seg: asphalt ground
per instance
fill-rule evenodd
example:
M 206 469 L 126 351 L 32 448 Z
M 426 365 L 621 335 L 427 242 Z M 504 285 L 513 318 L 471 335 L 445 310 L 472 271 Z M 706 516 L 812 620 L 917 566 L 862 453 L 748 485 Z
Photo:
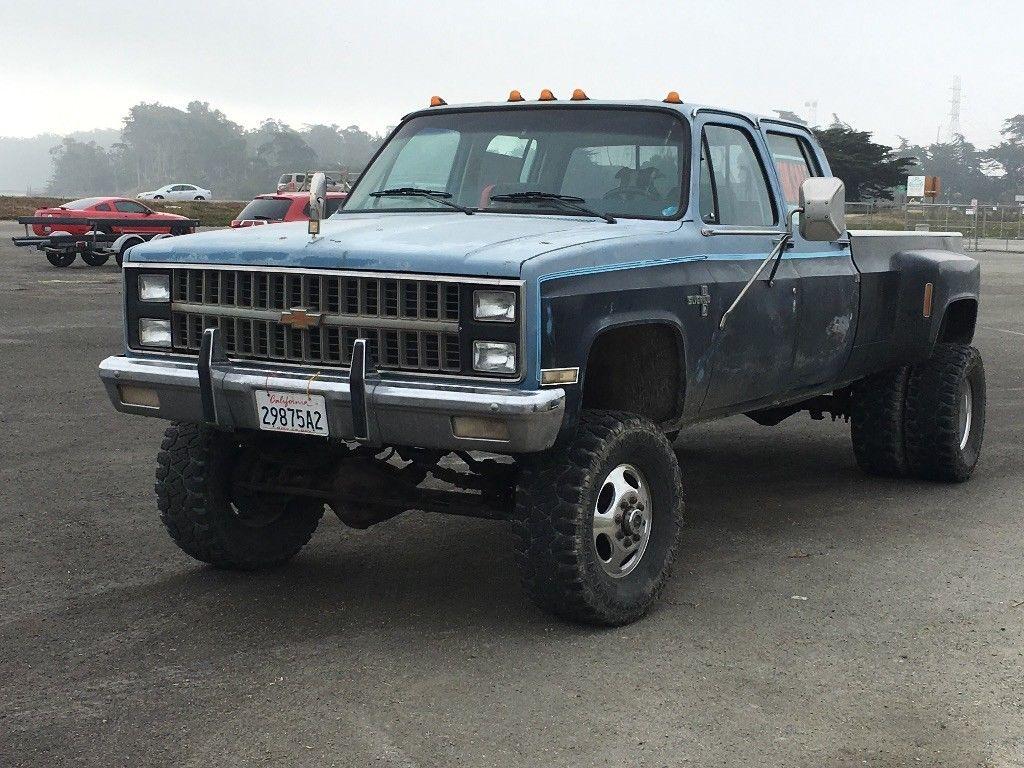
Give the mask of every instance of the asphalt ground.
M 0 765 L 5 766 L 762 766 L 1024 766 L 1024 605 L 1021 429 L 1024 421 L 1024 256 L 982 252 L 984 289 L 976 343 L 986 359 L 989 400 L 983 459 L 971 483 L 954 486 L 867 478 L 855 468 L 847 425 L 797 416 L 772 429 L 738 418 L 684 432 L 676 444 L 688 487 L 688 522 L 677 570 L 658 609 L 637 625 L 617 630 L 586 629 L 552 620 L 529 605 L 520 587 L 505 523 L 411 513 L 358 533 L 328 514 L 308 547 L 289 566 L 259 575 L 218 572 L 189 559 L 174 546 L 159 524 L 151 485 L 162 423 L 114 413 L 96 377 L 97 362 L 121 346 L 119 271 L 114 266 L 58 269 L 8 243 L 16 228 L 0 224 Z

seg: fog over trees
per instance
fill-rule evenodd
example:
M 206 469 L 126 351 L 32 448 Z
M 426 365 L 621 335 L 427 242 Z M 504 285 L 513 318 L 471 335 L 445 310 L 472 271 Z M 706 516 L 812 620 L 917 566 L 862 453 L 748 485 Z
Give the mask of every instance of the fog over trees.
M 190 182 L 212 189 L 217 197 L 243 199 L 272 189 L 280 173 L 313 170 L 359 173 L 384 138 L 352 126 L 313 124 L 297 128 L 270 118 L 254 129 L 245 129 L 205 102 L 193 101 L 184 109 L 153 103 L 141 103 L 131 108 L 120 131 L 109 129 L 59 136 L 51 133 L 30 138 L 0 138 L 0 190 L 47 192 L 55 195 L 132 194 L 175 182 Z M 941 176 L 943 187 L 941 202 L 1012 202 L 1015 195 L 1024 194 L 1024 113 L 1006 119 L 999 145 L 981 149 L 960 135 L 949 141 L 917 146 L 904 139 L 896 148 L 873 142 L 870 132 L 851 127 L 834 115 L 831 125 L 813 128 L 829 158 L 834 173 L 846 182 L 848 200 L 890 200 L 909 174 Z M 780 117 L 803 122 L 792 112 L 779 110 Z
M 361 130 L 358 126 L 308 125 L 297 129 L 281 121 L 268 119 L 255 129 L 247 130 L 205 102 L 192 101 L 184 110 L 156 103 L 141 103 L 131 108 L 120 130 L 95 135 L 43 136 L 26 139 L 0 139 L 0 188 L 24 192 L 29 185 L 39 189 L 40 145 L 45 144 L 45 192 L 56 195 L 132 194 L 176 182 L 194 183 L 212 189 L 216 197 L 241 199 L 273 190 L 280 173 L 318 170 L 359 173 L 384 138 Z M 35 151 L 19 165 L 2 159 L 9 154 L 24 153 L 27 145 Z

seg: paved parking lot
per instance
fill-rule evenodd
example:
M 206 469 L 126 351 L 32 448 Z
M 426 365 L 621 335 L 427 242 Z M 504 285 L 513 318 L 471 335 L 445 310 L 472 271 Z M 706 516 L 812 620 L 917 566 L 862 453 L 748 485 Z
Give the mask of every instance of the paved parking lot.
M 687 482 L 689 526 L 677 572 L 659 609 L 638 625 L 606 632 L 558 623 L 525 603 L 504 524 L 411 513 L 359 533 L 327 515 L 309 547 L 286 568 L 258 575 L 217 572 L 190 560 L 175 548 L 158 521 L 151 485 L 162 423 L 119 415 L 109 407 L 95 373 L 96 363 L 120 346 L 119 272 L 115 267 L 58 269 L 9 245 L 14 226 L 0 228 L 0 766 L 689 766 L 1024 766 L 1024 456 L 1024 255 L 983 252 L 983 305 L 976 342 L 987 360 L 990 406 L 982 462 L 973 481 L 959 487 L 868 479 L 855 469 L 847 426 L 798 416 L 773 429 L 739 418 L 685 432 L 676 444 Z

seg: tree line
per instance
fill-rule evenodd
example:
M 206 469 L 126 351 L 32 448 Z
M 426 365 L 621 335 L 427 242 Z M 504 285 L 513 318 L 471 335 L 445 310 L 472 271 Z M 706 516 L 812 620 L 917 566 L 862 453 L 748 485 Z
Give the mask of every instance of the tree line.
M 904 186 L 908 175 L 939 176 L 943 185 L 939 202 L 968 204 L 972 199 L 990 203 L 1013 203 L 1015 196 L 1024 194 L 1024 113 L 1004 120 L 1000 143 L 986 149 L 979 149 L 962 135 L 956 135 L 949 141 L 916 146 L 903 137 L 896 148 L 873 142 L 870 132 L 857 130 L 834 115 L 831 125 L 812 129 L 826 152 L 833 174 L 845 181 L 848 201 L 892 200 L 895 191 Z M 807 124 L 792 112 L 776 110 L 781 117 Z
M 359 173 L 384 139 L 354 126 L 314 124 L 298 130 L 279 120 L 265 120 L 259 127 L 248 131 L 205 102 L 193 101 L 184 110 L 155 103 L 135 105 L 124 120 L 119 140 L 109 147 L 69 136 L 51 150 L 53 173 L 47 189 L 52 194 L 68 196 L 140 192 L 180 180 L 210 188 L 220 198 L 246 198 L 272 189 L 280 173 L 312 170 Z M 966 203 L 973 198 L 986 202 L 1012 203 L 1015 195 L 1024 194 L 1024 113 L 1005 120 L 1000 144 L 981 150 L 960 134 L 949 141 L 917 146 L 903 138 L 896 148 L 872 141 L 872 133 L 854 128 L 834 115 L 830 126 L 813 128 L 829 159 L 834 174 L 845 181 L 848 201 L 891 200 L 910 175 L 934 175 L 942 178 L 942 202 Z M 795 113 L 778 109 L 780 117 L 804 123 Z
M 184 110 L 156 103 L 134 105 L 124 119 L 120 139 L 107 149 L 95 142 L 66 138 L 51 150 L 53 169 L 47 192 L 57 195 L 131 194 L 156 188 L 175 181 L 193 183 L 211 189 L 217 197 L 242 199 L 273 190 L 280 173 L 320 170 L 340 173 L 361 171 L 384 138 L 352 126 L 315 124 L 296 129 L 278 120 L 265 120 L 259 127 L 248 131 L 205 102 L 193 101 Z

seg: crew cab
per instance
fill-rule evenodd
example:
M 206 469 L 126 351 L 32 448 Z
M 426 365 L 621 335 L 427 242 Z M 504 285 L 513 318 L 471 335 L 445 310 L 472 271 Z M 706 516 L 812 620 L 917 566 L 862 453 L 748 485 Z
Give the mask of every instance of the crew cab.
M 239 228 L 284 222 L 309 221 L 310 198 L 308 193 L 285 193 L 258 195 L 240 211 L 237 217 L 230 222 L 230 227 Z M 343 192 L 326 192 L 326 215 L 332 215 L 343 202 L 347 195 Z
M 122 412 L 171 420 L 157 458 L 157 499 L 163 523 L 185 553 L 220 568 L 254 569 L 291 559 L 312 536 L 326 505 L 347 525 L 361 529 L 408 510 L 510 519 L 526 590 L 543 609 L 574 620 L 612 626 L 636 620 L 650 608 L 665 584 L 682 534 L 685 474 L 672 447 L 690 425 L 740 413 L 769 426 L 800 412 L 850 421 L 854 459 L 869 474 L 959 483 L 971 476 L 980 455 L 985 420 L 985 367 L 973 341 L 981 272 L 955 233 L 846 231 L 843 187 L 811 131 L 783 120 L 685 103 L 673 92 L 662 101 L 596 101 L 579 90 L 562 102 L 547 90 L 534 102 L 513 91 L 507 102 L 449 106 L 440 98 L 403 119 L 354 186 L 343 208 L 321 222 L 327 188 L 321 175 L 310 186 L 311 221 L 135 245 L 125 261 L 126 350 L 101 362 L 99 371 L 113 405 Z

